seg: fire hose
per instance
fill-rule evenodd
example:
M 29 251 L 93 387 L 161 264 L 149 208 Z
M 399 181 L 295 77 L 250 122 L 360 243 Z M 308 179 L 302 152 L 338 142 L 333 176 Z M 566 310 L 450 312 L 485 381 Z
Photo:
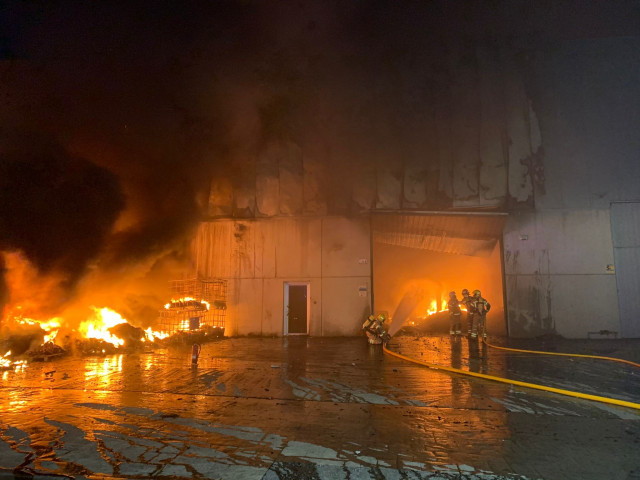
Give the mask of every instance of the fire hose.
M 446 366 L 434 364 L 411 358 L 392 351 L 383 345 L 384 353 L 394 356 L 403 360 L 427 367 L 436 370 L 441 370 L 449 372 L 517 386 L 550 392 L 563 395 L 631 408 L 640 410 L 640 403 L 636 403 L 603 396 L 594 395 L 532 383 L 509 379 L 508 378 L 474 372 Z M 610 360 L 624 362 L 639 367 L 640 365 L 626 360 L 595 356 L 570 354 L 565 354 L 550 352 L 540 352 L 524 350 L 512 349 L 504 347 L 497 347 L 484 342 L 491 347 L 520 352 L 548 354 L 593 358 Z
M 519 349 L 503 347 L 490 344 L 484 340 L 483 343 L 485 343 L 488 347 L 503 350 L 524 353 L 531 353 L 548 355 L 565 356 L 587 358 L 597 359 L 624 363 L 640 368 L 640 364 L 627 360 L 618 358 L 602 356 L 591 355 L 581 354 L 574 354 L 554 352 L 550 352 L 530 350 Z

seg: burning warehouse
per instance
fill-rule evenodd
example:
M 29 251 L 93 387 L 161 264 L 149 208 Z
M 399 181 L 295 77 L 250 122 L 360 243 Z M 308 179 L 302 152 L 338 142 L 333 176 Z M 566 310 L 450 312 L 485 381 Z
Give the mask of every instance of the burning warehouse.
M 434 300 L 440 306 L 451 290 L 484 288 L 486 296 L 493 300 L 494 314 L 490 324 L 494 333 L 504 334 L 504 320 L 502 310 L 502 278 L 500 256 L 500 237 L 506 216 L 498 214 L 432 214 L 387 213 L 349 218 L 344 217 L 255 219 L 242 221 L 218 219 L 202 224 L 194 241 L 194 260 L 198 273 L 203 276 L 221 276 L 229 280 L 232 333 L 269 335 L 298 334 L 334 336 L 359 334 L 362 322 L 372 311 L 385 311 L 392 314 L 405 294 L 416 288 L 423 292 L 412 316 L 426 315 Z M 234 256 L 224 255 L 224 251 L 234 251 Z
M 632 293 L 640 278 L 636 241 L 640 211 L 635 183 L 639 174 L 636 154 L 595 133 L 589 140 L 590 152 L 569 124 L 554 125 L 551 111 L 570 110 L 576 121 L 582 108 L 599 108 L 600 102 L 584 93 L 555 98 L 552 77 L 570 66 L 584 70 L 590 65 L 588 46 L 575 47 L 577 51 L 558 51 L 552 59 L 539 59 L 535 76 L 528 79 L 546 94 L 532 98 L 514 63 L 492 64 L 481 49 L 475 51 L 477 63 L 451 71 L 457 82 L 431 94 L 428 113 L 413 119 L 422 134 L 415 141 L 423 148 L 401 155 L 395 151 L 375 162 L 337 165 L 319 160 L 317 152 L 289 141 L 274 141 L 258 153 L 237 178 L 214 178 L 209 199 L 209 220 L 201 222 L 191 248 L 196 274 L 229 280 L 230 334 L 281 335 L 307 333 L 311 335 L 355 335 L 365 316 L 382 311 L 392 315 L 406 292 L 416 289 L 424 293 L 412 316 L 422 317 L 434 301 L 437 309 L 452 291 L 480 289 L 494 307 L 488 317 L 490 331 L 515 337 L 558 335 L 571 338 L 640 336 L 638 307 Z M 611 119 L 618 128 L 632 136 L 622 104 L 612 100 Z M 617 153 L 607 170 L 593 152 L 604 150 Z M 567 137 L 580 155 L 566 151 Z M 604 89 L 608 79 L 597 77 L 592 80 Z M 625 53 L 610 53 L 623 64 Z M 588 127 L 596 132 L 598 123 L 594 118 Z M 637 94 L 623 89 L 630 98 Z
M 574 1 L 342 0 L 174 2 L 44 2 L 5 0 L 0 7 L 0 393 L 0 478 L 174 479 L 227 478 L 399 478 L 568 479 L 637 478 L 639 441 L 640 338 L 640 113 L 640 7 L 638 0 Z M 488 329 L 468 332 L 465 311 Z
M 358 335 L 363 318 L 381 311 L 392 316 L 407 292 L 419 292 L 409 321 L 441 308 L 450 291 L 479 289 L 491 302 L 490 331 L 520 337 L 554 334 L 580 338 L 598 332 L 627 337 L 638 336 L 638 306 L 630 300 L 638 279 L 635 237 L 638 216 L 636 131 L 628 105 L 636 105 L 634 41 L 610 31 L 596 38 L 570 30 L 557 37 L 545 31 L 525 46 L 511 22 L 498 28 L 494 17 L 467 25 L 455 6 L 448 12 L 454 26 L 443 29 L 428 5 L 418 8 L 416 24 L 396 11 L 402 34 L 378 43 L 371 38 L 387 20 L 385 9 L 366 6 L 329 13 L 310 5 L 293 13 L 274 10 L 269 14 L 315 18 L 283 30 L 278 22 L 263 22 L 264 9 L 241 10 L 236 17 L 182 14 L 190 32 L 226 31 L 228 21 L 246 33 L 240 42 L 219 42 L 214 38 L 181 37 L 149 53 L 142 64 L 132 45 L 157 42 L 157 25 L 121 26 L 123 38 L 135 31 L 136 43 L 112 53 L 109 39 L 95 37 L 91 22 L 67 22 L 74 27 L 49 47 L 67 54 L 52 63 L 23 54 L 44 37 L 33 32 L 14 35 L 2 51 L 12 53 L 2 60 L 4 97 L 0 204 L 4 326 L 10 317 L 46 321 L 61 317 L 74 330 L 95 313 L 90 307 L 109 308 L 144 331 L 174 331 L 208 326 L 232 335 Z M 225 286 L 223 294 L 176 293 L 170 282 L 180 278 Z M 175 16 L 158 13 L 158 24 L 175 27 Z M 594 67 L 605 58 L 616 76 L 609 76 Z M 188 69 L 177 60 L 187 49 L 194 55 Z M 80 9 L 77 13 L 99 23 L 104 16 Z M 136 72 L 142 69 L 159 82 L 153 87 Z M 369 19 L 361 28 L 353 25 L 360 11 Z M 51 7 L 64 23 L 70 14 Z M 99 62 L 86 51 L 106 52 Z M 380 58 L 389 58 L 388 68 L 380 68 Z M 597 120 L 606 112 L 606 128 Z M 85 36 L 95 43 L 76 42 Z

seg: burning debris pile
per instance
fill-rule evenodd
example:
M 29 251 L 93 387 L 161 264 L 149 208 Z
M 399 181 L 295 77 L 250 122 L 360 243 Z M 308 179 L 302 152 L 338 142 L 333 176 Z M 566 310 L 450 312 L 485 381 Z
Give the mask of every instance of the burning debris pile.
M 419 313 L 405 323 L 398 332 L 399 335 L 420 335 L 426 333 L 430 333 L 447 330 L 449 322 L 449 316 L 447 304 L 447 300 L 443 298 L 439 302 L 435 299 L 431 300 L 423 313 Z M 463 308 L 464 312 L 467 310 Z
M 150 327 L 145 330 L 130 323 L 117 312 L 107 307 L 99 308 L 92 306 L 90 316 L 75 328 L 66 327 L 64 319 L 57 317 L 42 321 L 24 317 L 18 309 L 4 319 L 0 333 L 0 371 L 18 368 L 30 361 L 45 361 L 69 354 L 92 355 L 105 355 L 125 351 L 132 351 L 171 344 L 196 341 L 200 343 L 223 337 L 225 325 L 226 307 L 226 281 L 192 279 L 171 282 L 171 291 L 178 299 L 173 298 L 159 313 L 156 330 Z

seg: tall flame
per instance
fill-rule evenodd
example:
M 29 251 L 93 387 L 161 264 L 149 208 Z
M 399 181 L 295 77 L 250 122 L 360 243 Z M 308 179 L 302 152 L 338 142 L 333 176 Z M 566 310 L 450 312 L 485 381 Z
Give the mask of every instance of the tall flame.
M 81 323 L 78 329 L 86 338 L 92 338 L 99 339 L 112 344 L 117 347 L 123 345 L 125 341 L 112 334 L 107 330 L 115 326 L 126 322 L 120 314 L 108 308 L 99 308 L 92 306 L 94 313 L 92 317 Z
M 437 302 L 435 299 L 431 301 L 430 306 L 427 310 L 427 315 L 432 315 L 438 312 L 437 303 Z
M 440 308 L 438 308 L 438 301 L 434 298 L 430 303 L 425 316 L 419 318 L 425 318 L 440 312 L 447 311 L 448 309 L 448 303 L 446 299 L 442 299 L 440 303 Z

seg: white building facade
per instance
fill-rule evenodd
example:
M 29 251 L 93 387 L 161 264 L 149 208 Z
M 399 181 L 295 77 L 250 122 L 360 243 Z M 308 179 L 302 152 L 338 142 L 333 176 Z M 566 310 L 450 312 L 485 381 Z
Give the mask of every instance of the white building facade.
M 640 337 L 640 127 L 640 37 L 560 39 L 550 48 L 539 46 L 517 51 L 473 47 L 474 63 L 453 60 L 448 79 L 435 84 L 422 109 L 408 109 L 403 120 L 411 131 L 397 147 L 363 159 L 333 158 L 331 149 L 291 137 L 269 140 L 251 159 L 243 159 L 240 176 L 213 179 L 209 204 L 210 220 L 202 223 L 193 242 L 193 262 L 198 275 L 230 280 L 228 334 L 282 335 L 299 333 L 322 336 L 359 334 L 362 320 L 373 311 L 393 311 L 405 287 L 415 283 L 439 299 L 450 290 L 482 288 L 495 306 L 493 317 L 499 332 L 521 338 L 553 333 L 571 338 L 599 336 Z M 291 324 L 291 298 L 304 294 L 305 325 Z M 375 135 L 368 141 L 375 147 Z

